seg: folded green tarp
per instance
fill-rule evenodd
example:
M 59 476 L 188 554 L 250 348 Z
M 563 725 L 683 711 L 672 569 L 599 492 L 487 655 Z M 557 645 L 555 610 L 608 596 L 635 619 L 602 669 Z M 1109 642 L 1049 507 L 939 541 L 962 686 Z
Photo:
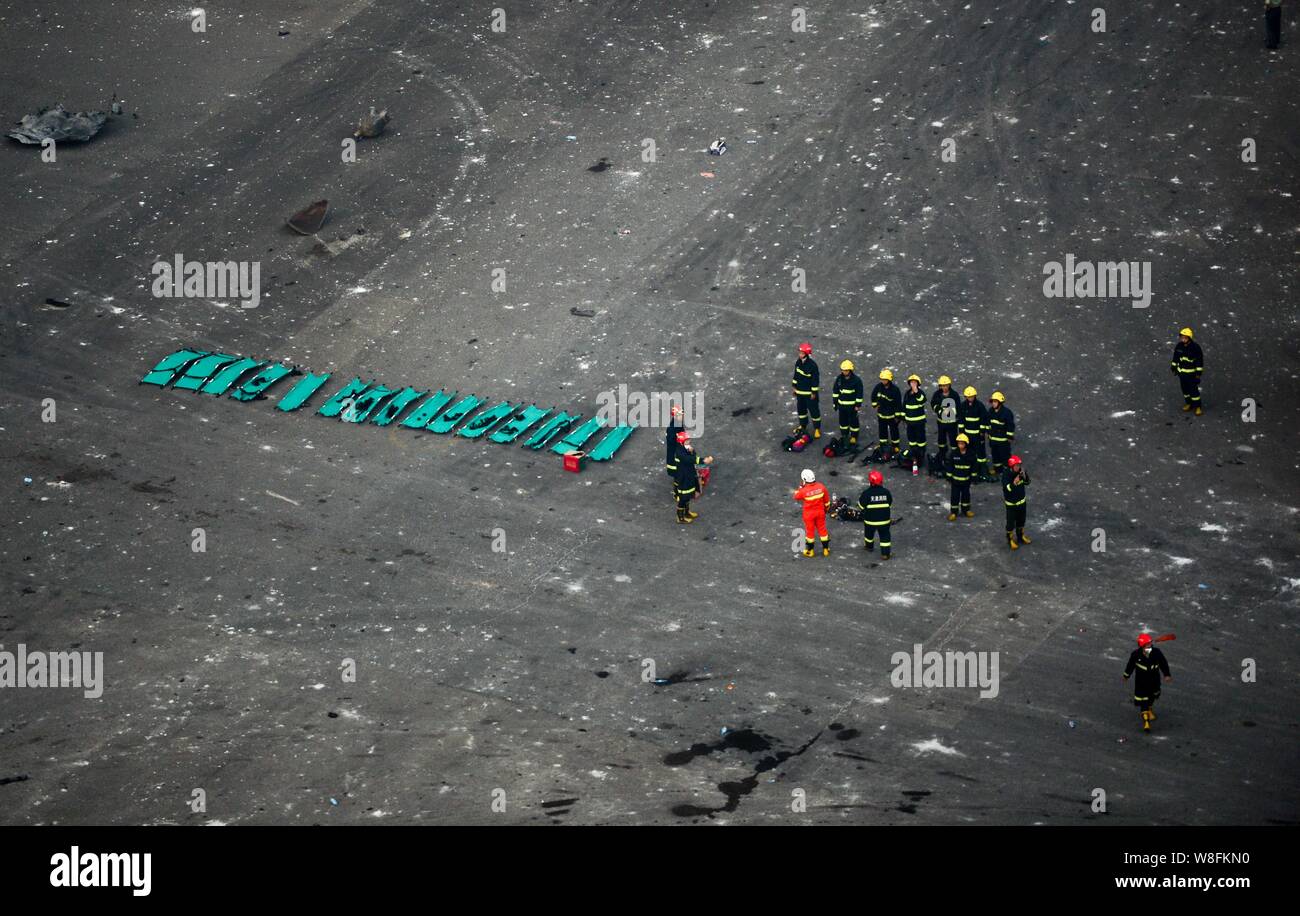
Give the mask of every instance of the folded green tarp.
M 503 402 L 476 415 L 457 431 L 457 436 L 473 439 L 481 437 L 499 421 L 511 414 L 516 407 L 509 402 Z

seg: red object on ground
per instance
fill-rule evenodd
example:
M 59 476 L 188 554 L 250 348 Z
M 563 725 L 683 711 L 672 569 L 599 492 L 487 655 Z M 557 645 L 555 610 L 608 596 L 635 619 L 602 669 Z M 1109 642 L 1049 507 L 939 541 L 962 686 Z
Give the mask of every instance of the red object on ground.
M 587 457 L 585 452 L 580 451 L 576 451 L 563 456 L 563 465 L 565 470 L 570 472 L 577 473 L 581 471 L 583 463 Z

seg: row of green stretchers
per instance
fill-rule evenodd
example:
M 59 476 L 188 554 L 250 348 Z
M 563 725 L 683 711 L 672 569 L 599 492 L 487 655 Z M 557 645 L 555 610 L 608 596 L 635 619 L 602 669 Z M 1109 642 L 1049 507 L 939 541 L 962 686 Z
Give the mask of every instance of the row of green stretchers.
M 608 423 L 598 416 L 583 421 L 582 416 L 551 408 L 502 402 L 474 414 L 486 402 L 474 394 L 459 396 L 455 391 L 389 387 L 376 382 L 353 378 L 315 411 L 319 415 L 359 424 L 368 423 L 382 427 L 396 424 L 409 428 L 473 439 L 485 438 L 498 443 L 511 443 L 528 433 L 521 446 L 538 451 L 550 445 L 551 451 L 564 456 L 580 450 Z M 185 348 L 167 355 L 142 377 L 141 383 L 248 401 L 266 398 L 267 389 L 289 377 L 298 379 L 278 401 L 277 410 L 289 412 L 300 409 L 327 383 L 332 373 L 315 374 L 282 363 Z M 586 453 L 590 461 L 609 461 L 632 434 L 632 426 L 617 425 Z

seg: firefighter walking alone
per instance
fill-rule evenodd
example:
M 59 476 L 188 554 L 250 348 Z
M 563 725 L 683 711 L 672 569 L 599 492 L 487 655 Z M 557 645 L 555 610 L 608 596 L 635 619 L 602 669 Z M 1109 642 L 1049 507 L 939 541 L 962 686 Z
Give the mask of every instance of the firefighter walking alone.
M 1166 683 L 1172 680 L 1169 665 L 1161 650 L 1155 647 L 1151 635 L 1144 632 L 1137 637 L 1138 647 L 1131 654 L 1123 675 L 1125 682 L 1136 673 L 1133 684 L 1133 701 L 1141 712 L 1144 733 L 1150 731 L 1152 723 L 1156 718 L 1152 704 L 1161 696 L 1161 675 Z
M 1193 340 L 1193 331 L 1189 326 L 1179 331 L 1179 341 L 1175 346 L 1171 361 L 1171 370 L 1178 378 L 1185 403 L 1182 409 L 1185 413 L 1193 410 L 1196 416 L 1201 416 L 1203 412 L 1201 404 L 1200 382 L 1203 371 L 1203 355 L 1201 347 Z
M 830 503 L 830 495 L 825 486 L 816 481 L 814 472 L 810 469 L 804 469 L 801 473 L 802 486 L 792 494 L 795 500 L 801 504 L 805 536 L 805 547 L 803 553 L 804 557 L 814 557 L 815 536 L 820 538 L 823 556 L 830 556 L 830 541 L 826 523 L 826 511 Z
M 857 446 L 859 431 L 859 410 L 864 401 L 864 386 L 862 380 L 854 372 L 854 363 L 846 359 L 840 363 L 841 374 L 835 380 L 832 391 L 835 405 L 837 407 L 841 438 L 848 446 Z
M 792 384 L 796 400 L 797 414 L 799 423 L 795 435 L 807 432 L 810 417 L 813 424 L 812 438 L 820 438 L 821 415 L 820 410 L 820 378 L 819 369 L 812 357 L 812 345 L 806 342 L 799 345 L 799 355 L 793 371 Z
M 1022 466 L 1022 461 L 1018 455 L 1012 455 L 1008 458 L 1006 467 L 1002 474 L 1002 485 L 1003 497 L 1006 510 L 1006 533 L 1010 549 L 1017 550 L 1021 544 L 1031 544 L 1030 539 L 1023 533 L 1026 524 L 1027 504 L 1026 488 L 1029 482 L 1028 475 Z
M 880 544 L 882 560 L 889 560 L 892 552 L 892 542 L 890 530 L 892 507 L 892 496 L 889 490 L 883 486 L 883 474 L 877 470 L 872 470 L 868 476 L 869 486 L 860 494 L 859 507 L 862 513 L 864 529 L 864 549 L 869 552 L 874 549 L 874 539 L 878 537 Z

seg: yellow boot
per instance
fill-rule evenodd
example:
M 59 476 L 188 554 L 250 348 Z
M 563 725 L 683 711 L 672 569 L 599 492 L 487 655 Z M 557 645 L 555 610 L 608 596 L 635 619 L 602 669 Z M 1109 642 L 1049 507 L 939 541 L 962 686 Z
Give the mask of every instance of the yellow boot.
M 1023 529 L 1017 531 L 1017 535 L 1020 543 L 1026 545 L 1032 543 L 1031 539 L 1024 533 Z
M 947 516 L 947 520 L 951 522 L 956 521 L 958 515 L 954 512 L 955 513 L 951 513 Z
M 1014 551 L 1019 549 L 1019 545 L 1015 539 L 1014 536 L 1009 533 L 1008 536 L 1008 541 L 1010 549 Z
M 1199 417 L 1203 415 L 1203 409 L 1199 405 L 1194 408 L 1194 415 Z
M 1150 710 L 1142 710 L 1143 726 L 1143 732 L 1149 732 L 1151 727 L 1150 724 Z
M 1193 408 L 1192 409 L 1192 404 L 1188 403 L 1183 406 L 1182 411 L 1185 412 L 1191 412 Z

